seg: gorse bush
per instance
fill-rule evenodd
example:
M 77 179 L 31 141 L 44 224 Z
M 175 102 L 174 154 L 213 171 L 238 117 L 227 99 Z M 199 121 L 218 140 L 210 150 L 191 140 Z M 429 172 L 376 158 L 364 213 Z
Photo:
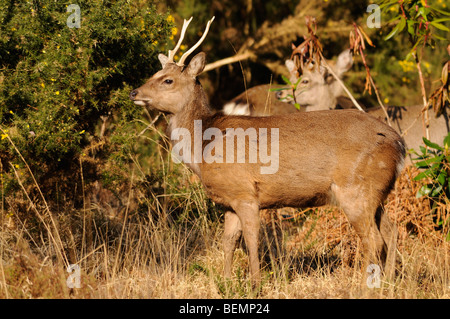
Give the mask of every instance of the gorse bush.
M 68 27 L 74 19 L 75 10 L 67 12 L 71 1 L 26 1 L 0 0 L 0 121 L 1 127 L 0 154 L 2 177 L 6 178 L 12 167 L 20 170 L 24 165 L 13 145 L 14 144 L 26 160 L 40 185 L 45 185 L 52 177 L 65 176 L 68 181 L 77 175 L 79 159 L 87 155 L 85 150 L 102 144 L 102 152 L 96 153 L 96 159 L 100 162 L 112 159 L 124 162 L 136 149 L 136 140 L 133 136 L 135 123 L 131 121 L 141 115 L 142 109 L 129 101 L 128 94 L 134 88 L 142 84 L 143 80 L 160 68 L 157 58 L 158 53 L 166 50 L 165 45 L 176 32 L 172 15 L 158 13 L 155 7 L 146 1 L 77 1 L 80 11 L 80 27 Z M 100 137 L 100 126 L 108 115 L 107 133 Z M 94 167 L 85 174 L 93 173 L 93 180 L 102 174 Z M 11 174 L 10 186 L 14 184 L 15 176 Z M 6 191 L 9 184 L 6 179 Z

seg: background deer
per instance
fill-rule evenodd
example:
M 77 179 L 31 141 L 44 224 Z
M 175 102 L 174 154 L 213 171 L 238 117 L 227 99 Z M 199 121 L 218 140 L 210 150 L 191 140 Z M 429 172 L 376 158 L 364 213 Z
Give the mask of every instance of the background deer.
M 211 160 L 212 153 L 196 163 L 191 162 L 187 164 L 198 176 L 211 199 L 229 209 L 225 214 L 224 235 L 223 239 L 225 259 L 224 270 L 226 276 L 230 276 L 234 250 L 242 232 L 249 254 L 251 280 L 256 285 L 260 279 L 260 268 L 258 252 L 260 222 L 259 209 L 287 206 L 296 207 L 307 207 L 334 204 L 341 207 L 362 241 L 365 262 L 386 263 L 391 270 L 395 259 L 396 230 L 384 212 L 382 204 L 392 188 L 404 162 L 404 146 L 402 138 L 389 126 L 360 111 L 353 110 L 302 112 L 285 116 L 256 117 L 242 116 L 231 116 L 213 112 L 208 103 L 208 99 L 197 77 L 202 72 L 205 65 L 205 53 L 201 52 L 192 58 L 188 65 L 184 65 L 187 56 L 200 45 L 207 33 L 212 20 L 208 22 L 205 32 L 199 42 L 182 56 L 178 64 L 173 61 L 174 54 L 180 45 L 189 22 L 185 20 L 178 45 L 168 56 L 159 55 L 164 68 L 155 74 L 143 85 L 130 93 L 130 97 L 136 104 L 172 114 L 168 128 L 168 135 L 181 128 L 190 132 L 191 136 L 195 135 L 194 121 L 201 121 L 203 132 L 212 127 L 224 133 L 230 128 L 278 130 L 278 141 L 272 137 L 266 141 L 272 147 L 275 142 L 279 160 L 279 170 L 273 174 L 261 174 L 261 168 L 265 166 L 259 157 L 257 161 L 222 163 Z M 226 144 L 217 137 L 213 142 L 218 146 Z M 195 143 L 191 140 L 190 150 L 194 153 Z M 249 143 L 245 143 L 245 153 L 249 154 Z
M 273 85 L 267 84 L 253 87 L 245 91 L 223 106 L 223 113 L 230 115 L 241 115 L 262 116 L 295 113 L 297 110 L 293 104 L 293 99 L 287 96 L 294 92 L 285 85 Z M 342 88 L 324 66 L 319 67 L 312 63 L 304 68 L 301 80 L 298 84 L 295 93 L 295 100 L 301 107 L 301 111 L 309 111 L 334 109 L 337 103 L 337 99 L 343 92 Z M 353 63 L 353 58 L 350 50 L 344 50 L 338 57 L 335 63 L 332 61 L 327 62 L 333 69 L 337 76 L 340 78 L 350 69 Z M 289 72 L 289 79 L 291 83 L 296 83 L 299 79 L 300 75 L 294 61 L 289 59 L 284 62 Z M 275 88 L 288 88 L 288 89 L 280 91 L 270 91 Z

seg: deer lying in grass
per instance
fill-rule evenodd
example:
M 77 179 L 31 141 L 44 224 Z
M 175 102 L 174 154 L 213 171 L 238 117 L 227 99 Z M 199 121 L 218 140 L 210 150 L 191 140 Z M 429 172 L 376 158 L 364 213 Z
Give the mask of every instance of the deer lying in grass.
M 268 84 L 253 87 L 245 91 L 223 106 L 223 113 L 230 115 L 241 115 L 262 116 L 294 113 L 298 111 L 293 104 L 293 100 L 288 98 L 286 94 L 293 94 L 291 89 L 272 92 L 271 89 L 278 88 L 289 88 L 285 85 L 272 85 Z M 337 82 L 332 75 L 328 73 L 326 68 L 322 66 L 318 69 L 313 63 L 304 68 L 301 81 L 297 86 L 295 94 L 295 100 L 301 107 L 301 111 L 323 110 L 334 109 L 337 103 L 337 97 L 343 93 L 342 87 Z M 353 58 L 350 50 L 344 50 L 338 57 L 335 63 L 328 62 L 338 77 L 342 78 L 343 74 L 349 70 L 353 63 Z M 299 78 L 299 74 L 294 62 L 289 59 L 284 62 L 289 72 L 289 79 L 291 83 L 296 83 Z
M 130 97 L 136 104 L 172 114 L 168 129 L 174 148 L 186 164 L 199 176 L 208 196 L 217 203 L 226 207 L 223 242 L 225 258 L 224 272 L 227 277 L 231 276 L 233 255 L 241 232 L 249 252 L 250 273 L 253 284 L 260 282 L 260 266 L 258 252 L 260 224 L 259 209 L 278 207 L 307 207 L 334 204 L 341 207 L 362 241 L 365 265 L 369 263 L 385 264 L 391 270 L 395 260 L 396 242 L 396 230 L 384 212 L 382 204 L 391 190 L 402 167 L 404 159 L 404 146 L 402 138 L 390 127 L 365 113 L 355 110 L 304 112 L 283 116 L 258 117 L 240 116 L 231 116 L 213 112 L 208 103 L 208 99 L 197 77 L 202 72 L 205 65 L 205 53 L 201 52 L 194 56 L 188 65 L 184 65 L 187 56 L 200 45 L 208 32 L 211 20 L 199 42 L 182 56 L 177 64 L 172 59 L 180 45 L 189 22 L 185 20 L 178 43 L 168 56 L 160 55 L 163 68 L 155 74 L 143 85 L 130 93 Z M 272 164 L 268 166 L 269 147 Z

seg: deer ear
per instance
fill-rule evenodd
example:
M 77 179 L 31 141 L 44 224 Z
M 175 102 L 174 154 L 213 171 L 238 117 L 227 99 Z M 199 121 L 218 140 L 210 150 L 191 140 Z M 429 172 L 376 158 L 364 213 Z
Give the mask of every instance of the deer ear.
M 292 73 L 293 71 L 297 71 L 294 69 L 296 69 L 294 61 L 290 59 L 289 59 L 285 61 L 285 65 L 290 73 Z
M 337 59 L 336 64 L 336 71 L 339 76 L 348 71 L 352 67 L 353 63 L 353 55 L 351 50 L 347 49 L 340 53 Z
M 168 57 L 163 54 L 159 54 L 158 57 L 158 58 L 161 63 L 163 68 L 164 68 L 168 60 Z
M 193 76 L 194 77 L 198 76 L 203 70 L 205 66 L 206 56 L 205 52 L 201 52 L 192 58 L 189 64 L 186 69 L 189 75 Z

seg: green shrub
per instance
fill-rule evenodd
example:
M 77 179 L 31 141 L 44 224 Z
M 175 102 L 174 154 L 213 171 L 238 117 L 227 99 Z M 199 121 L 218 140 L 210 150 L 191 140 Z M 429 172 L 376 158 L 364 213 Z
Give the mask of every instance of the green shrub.
M 101 175 L 100 166 L 110 159 L 126 162 L 136 149 L 136 139 L 133 134 L 137 129 L 133 120 L 140 116 L 142 108 L 135 105 L 128 99 L 128 93 L 161 67 L 157 59 L 157 53 L 166 51 L 165 44 L 173 38 L 174 24 L 173 18 L 166 13 L 160 14 L 153 5 L 141 0 L 95 1 L 82 0 L 75 2 L 80 6 L 81 28 L 69 28 L 68 24 L 74 11 L 66 12 L 72 1 L 26 1 L 0 0 L 0 122 L 1 128 L 0 151 L 1 169 L 6 178 L 12 167 L 23 169 L 24 165 L 13 146 L 12 142 L 25 158 L 40 186 L 54 188 L 55 183 L 72 185 L 75 178 L 79 182 L 80 159 L 90 150 L 96 149 L 95 164 L 85 170 L 86 178 L 96 179 Z M 104 137 L 99 137 L 99 128 L 102 123 L 101 116 L 108 116 L 108 129 Z M 10 174 L 10 185 L 14 184 L 14 175 Z M 73 185 L 66 188 L 69 195 L 73 190 Z
M 420 146 L 420 154 L 416 153 L 418 157 L 415 161 L 414 165 L 423 171 L 416 176 L 414 180 L 423 182 L 422 186 L 418 191 L 416 197 L 428 196 L 430 198 L 432 209 L 435 215 L 435 221 L 438 228 L 442 228 L 444 231 L 448 230 L 450 220 L 447 214 L 436 213 L 439 207 L 443 208 L 447 213 L 449 208 L 450 198 L 450 153 L 449 149 L 450 145 L 450 134 L 443 140 L 443 147 L 424 138 L 423 140 L 427 148 Z M 448 232 L 446 236 L 446 240 L 450 240 L 450 232 Z

